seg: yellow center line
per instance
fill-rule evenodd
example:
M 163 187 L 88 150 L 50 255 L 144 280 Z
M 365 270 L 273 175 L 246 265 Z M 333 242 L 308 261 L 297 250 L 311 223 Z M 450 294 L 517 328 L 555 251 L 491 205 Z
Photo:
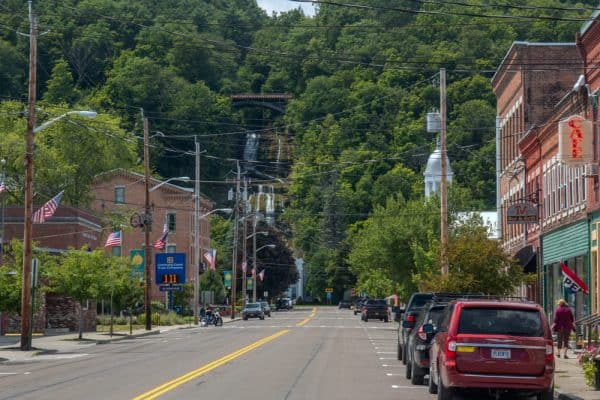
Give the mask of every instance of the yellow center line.
M 262 339 L 212 362 L 172 380 L 165 383 L 151 390 L 136 397 L 131 400 L 149 400 L 154 399 L 165 393 L 174 389 L 193 379 L 201 376 L 263 345 L 289 332 L 289 330 L 282 330 L 272 335 Z
M 316 307 L 314 308 L 313 308 L 311 313 L 309 316 L 309 317 L 297 324 L 295 325 L 299 327 L 303 326 L 307 323 L 315 316 L 317 311 Z

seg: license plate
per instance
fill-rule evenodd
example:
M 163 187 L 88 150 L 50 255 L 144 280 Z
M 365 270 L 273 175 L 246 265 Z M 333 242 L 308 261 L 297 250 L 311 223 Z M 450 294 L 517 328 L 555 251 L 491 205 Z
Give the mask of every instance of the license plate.
M 507 349 L 492 349 L 491 352 L 491 357 L 497 359 L 510 359 L 511 357 L 511 350 Z

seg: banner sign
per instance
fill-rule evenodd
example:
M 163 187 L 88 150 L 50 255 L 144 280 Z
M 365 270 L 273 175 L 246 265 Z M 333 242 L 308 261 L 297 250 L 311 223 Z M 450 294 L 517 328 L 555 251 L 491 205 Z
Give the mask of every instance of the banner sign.
M 247 277 L 246 284 L 246 290 L 253 290 L 254 279 L 251 277 Z
M 563 283 L 564 287 L 574 293 L 575 293 L 581 290 L 585 295 L 590 294 L 587 285 L 576 275 L 574 271 L 570 270 L 564 263 L 561 263 L 561 267 L 563 275 Z
M 143 249 L 131 249 L 130 252 L 130 260 L 133 268 L 131 274 L 134 277 L 143 277 L 145 270 L 145 255 Z
M 514 224 L 535 223 L 539 222 L 538 211 L 536 207 L 531 203 L 527 202 L 511 204 L 506 211 L 506 224 Z
M 230 289 L 232 285 L 232 272 L 231 270 L 228 270 L 224 271 L 224 286 L 228 289 Z
M 593 158 L 593 126 L 592 122 L 578 115 L 574 115 L 559 122 L 559 142 L 558 159 L 567 165 L 574 166 L 581 166 L 592 162 Z
M 157 253 L 155 256 L 156 273 L 155 275 L 156 279 L 155 283 L 159 285 L 178 284 L 182 284 L 186 282 L 186 253 Z

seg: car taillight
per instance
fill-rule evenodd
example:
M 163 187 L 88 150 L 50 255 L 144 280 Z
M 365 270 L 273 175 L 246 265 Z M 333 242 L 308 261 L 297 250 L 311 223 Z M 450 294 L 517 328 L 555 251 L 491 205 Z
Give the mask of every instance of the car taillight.
M 408 322 L 415 322 L 415 318 L 413 314 L 409 314 L 409 316 L 408 314 L 405 320 Z
M 423 325 L 421 325 L 418 330 L 417 334 L 421 340 L 426 341 L 427 339 L 427 335 L 423 330 Z
M 365 312 L 367 311 L 367 307 L 365 306 L 363 306 L 362 311 L 366 311 Z
M 447 345 L 445 353 L 446 358 L 446 362 L 455 360 L 456 356 L 457 342 L 453 339 L 449 338 L 447 342 Z
M 546 344 L 545 349 L 545 357 L 546 361 L 550 362 L 554 361 L 554 349 L 553 344 L 549 343 L 551 344 Z

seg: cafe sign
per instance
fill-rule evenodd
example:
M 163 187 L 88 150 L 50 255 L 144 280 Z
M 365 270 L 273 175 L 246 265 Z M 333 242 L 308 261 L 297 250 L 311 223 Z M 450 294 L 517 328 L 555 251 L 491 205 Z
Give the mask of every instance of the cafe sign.
M 514 224 L 535 223 L 539 222 L 538 219 L 538 212 L 536 207 L 532 203 L 526 202 L 521 203 L 516 203 L 509 206 L 506 213 L 506 220 L 507 224 Z
M 574 115 L 559 122 L 559 140 L 558 159 L 567 165 L 574 166 L 581 166 L 592 162 L 593 158 L 593 135 L 592 122 L 578 115 Z

